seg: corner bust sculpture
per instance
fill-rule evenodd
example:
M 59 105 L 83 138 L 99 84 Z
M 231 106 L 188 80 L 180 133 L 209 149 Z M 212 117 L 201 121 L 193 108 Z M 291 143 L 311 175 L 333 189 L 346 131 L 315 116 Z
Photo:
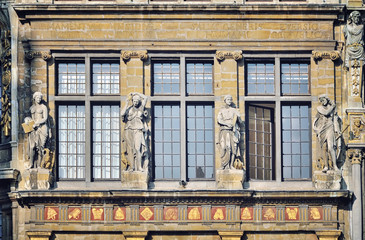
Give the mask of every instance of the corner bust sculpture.
M 241 120 L 239 110 L 233 107 L 233 101 L 232 96 L 228 95 L 224 97 L 225 106 L 220 110 L 218 114 L 217 121 L 220 127 L 218 147 L 219 146 L 220 151 L 221 163 L 221 169 L 233 169 L 238 167 L 236 166 L 240 166 L 241 170 L 243 168 L 242 163 L 238 158 L 240 157 L 240 151 L 239 144 L 241 136 L 240 131 L 240 126 Z
M 30 163 L 30 168 L 42 168 L 42 162 L 43 158 L 46 153 L 45 148 L 49 136 L 48 115 L 48 110 L 43 100 L 43 96 L 41 92 L 35 92 L 33 95 L 33 105 L 30 107 L 31 117 L 25 118 L 25 122 L 23 126 L 25 133 L 28 133 L 28 142 L 27 149 L 28 159 Z
M 339 155 L 336 151 L 341 149 L 341 119 L 338 117 L 336 109 L 336 104 L 332 101 L 325 95 L 320 95 L 319 100 L 321 104 L 317 108 L 317 114 L 314 123 L 313 128 L 316 134 L 318 139 L 321 152 L 321 156 L 323 160 L 324 164 L 322 172 L 327 172 L 327 170 L 332 169 L 338 171 L 337 163 L 337 159 Z M 328 161 L 330 157 L 331 161 Z
M 363 48 L 364 42 L 363 40 L 364 36 L 364 27 L 362 23 L 361 22 L 361 15 L 359 11 L 353 11 L 349 16 L 349 17 L 343 31 L 346 41 L 346 50 L 345 65 L 348 69 L 349 67 L 351 59 L 352 60 L 365 60 L 364 47 Z
M 125 124 L 124 132 L 122 138 L 122 152 L 126 158 L 125 169 L 127 171 L 146 171 L 148 168 L 149 151 L 148 142 L 148 129 L 146 120 L 149 113 L 145 110 L 145 106 L 147 102 L 147 98 L 144 94 L 134 92 L 129 94 L 127 98 L 125 107 L 122 109 L 121 114 L 122 120 Z M 129 103 L 130 99 L 133 105 L 129 106 Z

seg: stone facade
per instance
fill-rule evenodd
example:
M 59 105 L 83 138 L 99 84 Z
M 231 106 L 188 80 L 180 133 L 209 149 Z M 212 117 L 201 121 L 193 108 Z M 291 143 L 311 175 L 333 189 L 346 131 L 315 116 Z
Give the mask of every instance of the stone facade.
M 2 2 L 0 16 L 1 40 L 1 76 L 0 213 L 0 239 L 84 240 L 99 239 L 153 240 L 188 239 L 194 240 L 285 239 L 311 240 L 364 239 L 364 177 L 365 119 L 363 75 L 363 59 L 350 59 L 349 65 L 344 64 L 347 50 L 354 46 L 342 32 L 349 23 L 348 16 L 355 10 L 365 17 L 363 2 L 355 0 L 346 2 L 310 0 L 306 1 L 206 1 L 118 0 L 112 1 L 16 0 Z M 42 93 L 47 112 L 47 143 L 40 148 L 45 164 L 37 168 L 27 164 L 31 134 L 21 126 L 25 118 L 33 115 L 32 100 L 35 92 Z M 317 98 L 324 93 L 337 109 L 329 111 L 327 118 L 338 117 L 341 128 L 331 135 L 336 144 L 331 155 L 318 135 L 324 129 L 314 130 L 320 103 Z M 238 114 L 232 115 L 226 129 L 237 134 L 237 144 L 220 134 L 222 127 L 217 121 L 219 113 L 229 105 Z M 126 115 L 123 123 L 121 112 L 126 103 L 134 104 L 129 93 L 138 93 L 146 99 L 142 113 Z M 139 168 L 128 168 L 128 161 L 143 154 L 142 147 L 150 150 Z M 295 89 L 296 84 L 305 88 L 299 95 L 293 90 L 284 91 L 284 74 L 289 78 L 290 89 Z M 231 156 L 231 169 L 222 168 L 224 154 Z M 202 64 L 205 73 L 188 71 L 193 64 Z M 252 140 L 253 134 L 270 134 L 267 141 Z M 135 134 L 134 140 L 122 137 L 126 129 Z M 226 105 L 224 98 L 231 95 L 233 103 Z M 290 140 L 285 138 L 285 128 L 292 134 Z M 172 135 L 159 138 L 158 131 Z M 269 127 L 259 131 L 259 123 Z M 301 115 L 296 116 L 294 107 L 298 107 Z M 284 66 L 290 67 L 290 74 L 284 71 Z M 192 118 L 198 127 L 189 125 Z M 324 158 L 330 158 L 325 169 Z M 191 89 L 191 76 L 196 79 Z M 303 138 L 293 140 L 296 133 Z M 289 107 L 289 116 L 285 112 L 284 107 Z M 38 130 L 30 125 L 29 132 Z M 159 152 L 159 142 L 165 147 Z M 252 80 L 257 87 L 252 91 Z M 293 149 L 300 145 L 298 154 Z M 288 164 L 285 155 L 292 158 Z M 198 126 L 199 118 L 205 122 Z M 293 127 L 296 120 L 300 127 Z M 363 42 L 354 47 L 363 47 Z

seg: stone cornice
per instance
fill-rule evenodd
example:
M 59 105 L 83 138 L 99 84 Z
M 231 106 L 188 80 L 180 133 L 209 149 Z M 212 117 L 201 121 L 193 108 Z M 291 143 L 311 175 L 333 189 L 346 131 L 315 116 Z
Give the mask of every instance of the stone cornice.
M 25 55 L 28 60 L 32 60 L 37 57 L 39 57 L 43 59 L 45 61 L 51 60 L 52 56 L 50 51 L 34 51 L 30 50 L 32 51 L 27 51 L 25 54 Z
M 241 60 L 243 58 L 242 51 L 217 51 L 216 54 L 216 58 L 220 61 L 224 61 L 226 59 L 233 59 L 237 61 Z
M 148 55 L 146 50 L 136 51 L 126 51 L 122 50 L 121 52 L 121 56 L 124 61 L 127 61 L 131 59 L 132 58 L 140 58 L 140 60 L 145 61 L 148 59 Z
M 319 61 L 323 59 L 331 59 L 332 61 L 336 61 L 336 60 L 340 59 L 340 52 L 338 51 L 312 51 L 312 55 L 315 61 Z

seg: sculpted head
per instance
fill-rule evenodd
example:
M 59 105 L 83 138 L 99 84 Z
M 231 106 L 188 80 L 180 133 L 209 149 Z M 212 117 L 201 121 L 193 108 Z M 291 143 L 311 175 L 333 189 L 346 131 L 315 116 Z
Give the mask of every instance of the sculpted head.
M 330 100 L 326 94 L 323 94 L 319 96 L 319 100 L 322 104 L 322 105 L 326 106 L 329 102 L 329 100 Z
M 360 127 L 361 125 L 362 124 L 360 119 L 358 118 L 356 119 L 354 119 L 354 124 L 356 127 Z
M 226 95 L 224 98 L 224 102 L 229 106 L 232 104 L 233 100 L 232 96 L 230 95 Z
M 40 92 L 35 92 L 33 95 L 33 100 L 37 103 L 39 104 L 42 100 L 43 98 L 43 94 Z
M 133 94 L 132 101 L 134 107 L 138 107 L 140 105 L 141 101 L 141 97 L 139 95 L 135 94 L 134 96 Z
M 361 15 L 359 11 L 353 11 L 349 16 L 349 20 L 354 23 L 357 24 L 359 24 L 361 19 Z

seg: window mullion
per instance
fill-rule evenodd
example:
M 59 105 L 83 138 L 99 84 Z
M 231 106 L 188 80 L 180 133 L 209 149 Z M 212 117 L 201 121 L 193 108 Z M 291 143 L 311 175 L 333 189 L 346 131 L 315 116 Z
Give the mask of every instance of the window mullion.
M 85 61 L 85 76 L 86 80 L 85 103 L 85 111 L 86 115 L 85 124 L 85 130 L 86 128 L 85 135 L 86 142 L 85 149 L 85 181 L 87 182 L 91 182 L 91 178 L 92 174 L 91 175 L 92 167 L 92 156 L 91 152 L 92 140 L 92 120 L 91 105 L 90 101 L 91 87 L 90 65 L 90 58 L 86 56 Z
M 185 71 L 186 73 L 185 65 L 186 65 L 185 61 L 185 57 L 181 57 L 180 62 L 180 90 L 181 88 L 180 95 L 180 104 L 181 104 L 180 108 L 181 122 L 180 120 L 181 128 L 181 167 L 180 171 L 181 175 L 181 180 L 186 181 L 187 179 L 187 170 L 186 172 L 187 167 L 186 160 L 187 160 L 186 153 L 186 140 L 187 140 L 186 136 L 187 132 L 186 127 L 186 102 L 185 98 L 186 92 L 186 86 L 185 75 L 186 77 Z
M 281 72 L 280 65 L 280 58 L 276 57 L 275 60 L 275 93 L 276 97 L 275 106 L 275 140 L 276 146 L 273 146 L 273 149 L 275 149 L 275 177 L 277 182 L 281 182 L 282 178 L 282 164 L 281 147 L 282 143 L 281 134 L 281 103 L 279 99 L 280 99 L 281 91 L 281 81 L 280 76 Z

